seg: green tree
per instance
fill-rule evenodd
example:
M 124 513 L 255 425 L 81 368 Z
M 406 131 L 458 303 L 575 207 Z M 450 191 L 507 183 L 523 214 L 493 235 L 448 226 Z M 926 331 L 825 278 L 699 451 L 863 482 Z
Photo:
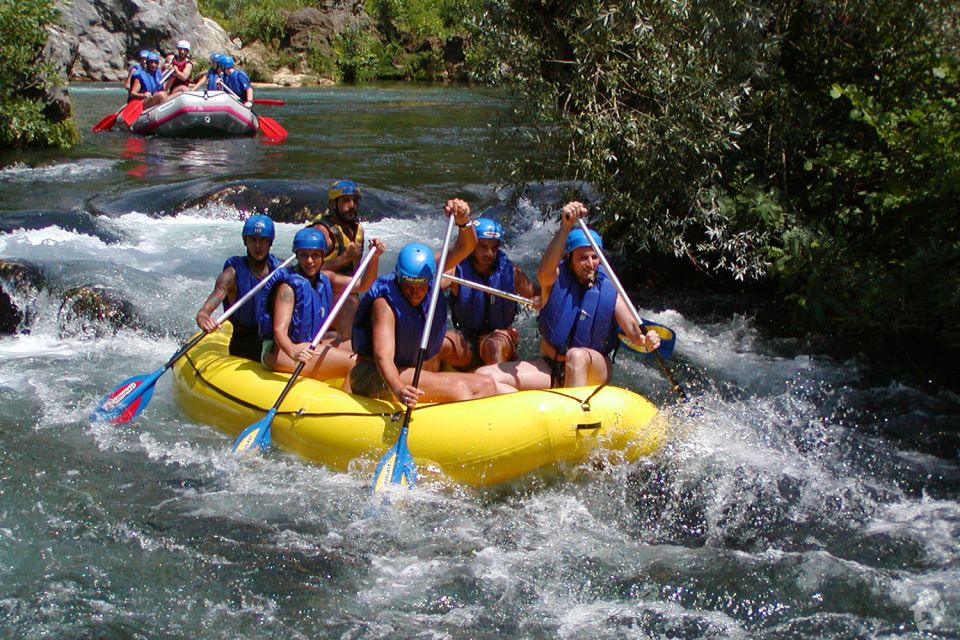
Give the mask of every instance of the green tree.
M 629 250 L 685 258 L 701 271 L 750 282 L 776 280 L 793 305 L 797 322 L 836 334 L 852 347 L 868 343 L 858 338 L 891 328 L 891 315 L 900 314 L 894 330 L 903 344 L 927 343 L 960 351 L 955 329 L 960 323 L 956 281 L 957 221 L 956 120 L 958 23 L 956 3 L 877 0 L 696 0 L 681 2 L 666 0 L 489 0 L 475 27 L 471 64 L 479 80 L 506 85 L 518 98 L 518 114 L 538 152 L 517 161 L 514 168 L 517 182 L 560 177 L 590 184 L 601 196 L 599 225 Z
M 58 16 L 51 0 L 0 0 L 0 94 L 0 145 L 11 147 L 36 146 L 51 146 L 68 147 L 79 141 L 80 135 L 72 119 L 54 122 L 46 111 L 46 106 L 43 100 L 46 92 L 60 81 L 56 73 L 49 64 L 38 62 L 48 36 L 45 26 L 53 23 Z

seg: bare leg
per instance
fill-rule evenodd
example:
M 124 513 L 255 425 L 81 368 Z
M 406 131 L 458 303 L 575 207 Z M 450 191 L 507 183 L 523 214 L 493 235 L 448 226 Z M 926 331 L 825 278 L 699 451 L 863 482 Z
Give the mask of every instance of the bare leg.
M 419 402 L 444 402 L 475 399 L 491 396 L 497 394 L 497 385 L 491 377 L 467 373 L 421 371 L 418 387 L 426 393 L 420 397 Z M 415 368 L 409 367 L 400 370 L 400 378 L 406 384 L 412 384 Z
M 480 357 L 485 364 L 494 364 L 503 362 L 507 362 L 516 358 L 516 347 L 518 340 L 518 334 L 515 328 L 511 327 L 507 329 L 499 329 L 492 332 L 481 338 L 479 345 Z
M 458 369 L 463 369 L 470 366 L 475 358 L 470 344 L 462 333 L 459 331 L 451 329 L 446 332 L 443 345 L 440 353 L 441 359 L 445 364 Z
M 609 381 L 611 371 L 609 359 L 593 349 L 575 347 L 568 350 L 566 354 L 565 387 L 573 387 L 604 384 Z
M 301 373 L 306 376 L 321 380 L 346 377 L 356 362 L 356 356 L 348 351 L 335 347 L 323 340 L 318 346 L 316 355 L 305 365 Z M 266 360 L 267 366 L 276 371 L 292 373 L 299 362 L 292 359 L 275 344 L 268 353 Z M 298 348 L 308 348 L 309 343 L 299 343 Z
M 514 361 L 484 366 L 477 369 L 475 373 L 493 378 L 496 383 L 520 390 L 549 388 L 551 384 L 550 368 L 542 358 L 531 361 Z
M 351 340 L 353 322 L 359 303 L 359 296 L 350 294 L 338 314 L 333 326 L 335 331 L 341 336 L 343 340 Z

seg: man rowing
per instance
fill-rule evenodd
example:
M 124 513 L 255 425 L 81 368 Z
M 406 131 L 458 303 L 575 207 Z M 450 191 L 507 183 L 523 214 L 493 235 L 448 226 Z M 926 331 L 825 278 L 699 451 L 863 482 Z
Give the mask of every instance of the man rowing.
M 244 223 L 241 234 L 247 255 L 230 257 L 224 264 L 223 270 L 216 280 L 214 288 L 196 315 L 196 324 L 206 332 L 215 331 L 218 325 L 210 314 L 222 303 L 225 310 L 254 287 L 265 277 L 275 270 L 281 262 L 269 252 L 276 234 L 273 220 L 261 213 L 250 217 Z M 257 361 L 261 359 L 262 341 L 259 335 L 257 314 L 258 304 L 263 295 L 262 289 L 229 319 L 234 328 L 229 347 L 229 354 Z
M 537 273 L 543 304 L 538 317 L 541 356 L 534 360 L 502 363 L 480 367 L 476 373 L 487 375 L 501 383 L 523 390 L 604 384 L 609 381 L 612 368 L 609 356 L 617 342 L 618 325 L 634 343 L 652 351 L 659 347 L 660 339 L 654 330 L 643 334 L 627 303 L 619 294 L 615 284 L 600 266 L 600 259 L 581 228 L 574 228 L 587 213 L 587 209 L 581 202 L 572 201 L 563 207 L 560 227 L 548 245 Z M 596 231 L 590 230 L 591 236 L 601 248 L 602 240 Z
M 516 302 L 464 285 L 453 283 L 449 288 L 451 316 L 455 328 L 447 330 L 442 360 L 450 366 L 461 369 L 508 361 L 516 358 L 519 338 L 517 329 L 512 326 L 519 307 Z M 538 293 L 537 288 L 519 267 L 512 262 L 501 248 L 503 232 L 500 223 L 488 218 L 479 218 L 474 224 L 478 240 L 475 248 L 468 258 L 456 265 L 455 274 L 458 278 L 527 298 L 534 298 Z
M 421 340 L 428 316 L 429 296 L 434 278 L 440 277 L 443 270 L 450 270 L 471 253 L 476 244 L 475 228 L 470 224 L 469 207 L 463 200 L 453 199 L 445 204 L 445 215 L 453 216 L 459 229 L 457 240 L 447 256 L 446 263 L 438 267 L 439 255 L 421 243 L 407 244 L 399 253 L 394 272 L 380 277 L 361 299 L 355 318 L 352 336 L 353 346 L 358 355 L 358 361 L 344 385 L 344 391 L 397 402 L 413 408 L 418 401 L 441 402 L 481 398 L 514 390 L 505 385 L 497 385 L 492 378 L 471 373 L 439 372 L 439 356 L 448 318 L 442 309 L 434 314 L 418 386 L 413 385 Z
M 328 190 L 327 211 L 311 220 L 309 225 L 322 234 L 326 241 L 325 270 L 351 276 L 357 268 L 362 258 L 364 239 L 364 231 L 360 221 L 359 209 L 362 195 L 361 190 L 353 180 L 342 179 L 335 182 Z M 356 295 L 346 301 L 335 323 L 334 328 L 344 341 L 349 341 L 359 300 Z

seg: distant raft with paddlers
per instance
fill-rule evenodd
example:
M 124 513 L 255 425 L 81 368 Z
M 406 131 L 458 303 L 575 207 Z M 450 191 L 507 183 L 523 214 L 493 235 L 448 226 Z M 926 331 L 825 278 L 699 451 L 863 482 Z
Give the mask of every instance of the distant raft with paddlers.
M 503 483 L 552 465 L 578 465 L 598 454 L 629 463 L 659 451 L 666 439 L 665 427 L 652 403 L 632 391 L 609 385 L 587 387 L 528 391 L 468 401 L 421 405 L 412 410 L 408 447 L 421 472 L 432 467 L 457 483 L 480 487 Z M 402 405 L 342 392 L 337 385 L 302 377 L 295 382 L 272 421 L 272 442 L 282 449 L 345 472 L 354 464 L 374 463 L 396 442 L 405 409 Z M 234 437 L 270 410 L 291 375 L 270 371 L 257 362 L 227 355 L 231 326 L 227 325 L 204 339 L 173 365 L 173 386 L 177 405 L 192 420 L 219 428 Z
M 168 137 L 211 137 L 253 135 L 259 131 L 259 121 L 257 116 L 240 101 L 225 91 L 186 91 L 178 94 L 164 103 L 144 110 L 131 126 L 133 132 L 142 135 L 154 135 Z

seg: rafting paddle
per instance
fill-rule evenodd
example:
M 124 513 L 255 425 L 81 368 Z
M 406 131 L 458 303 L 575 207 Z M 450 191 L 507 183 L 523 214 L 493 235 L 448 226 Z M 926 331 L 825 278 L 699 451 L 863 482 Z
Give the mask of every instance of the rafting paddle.
M 258 120 L 260 130 L 266 137 L 281 140 L 287 137 L 288 133 L 279 123 L 271 118 L 259 114 L 255 114 Z M 241 103 L 243 102 L 239 96 L 222 81 L 220 83 L 221 88 Z
M 615 286 L 619 294 L 627 304 L 642 333 L 646 334 L 649 330 L 637 311 L 601 249 L 589 231 L 582 218 L 577 220 L 591 247 L 597 254 L 608 275 Z M 687 396 L 684 390 L 674 377 L 659 350 L 654 350 L 654 354 L 662 371 L 682 400 L 686 400 Z
M 134 376 L 125 380 L 110 393 L 103 397 L 89 418 L 93 422 L 103 421 L 118 424 L 126 422 L 139 414 L 147 405 L 151 399 L 155 383 L 174 363 L 209 333 L 201 332 L 185 344 L 162 366 L 150 374 Z M 296 258 L 292 255 L 224 312 L 216 321 L 217 329 L 236 311 L 263 287 L 274 273 L 287 266 Z
M 633 353 L 644 358 L 653 358 L 656 353 L 665 359 L 669 358 L 674 349 L 676 341 L 676 335 L 674 331 L 664 325 L 644 319 L 642 323 L 647 329 L 656 331 L 661 339 L 660 347 L 654 352 L 650 352 L 644 346 L 638 345 L 623 333 L 618 333 L 619 341 Z M 521 304 L 534 307 L 536 303 L 532 300 L 519 295 L 506 292 L 483 284 L 460 278 L 451 274 L 444 273 L 443 277 L 458 285 L 465 286 Z
M 649 351 L 646 347 L 635 343 L 627 336 L 621 332 L 618 335 L 619 341 L 633 353 L 642 358 L 652 358 L 658 355 L 664 359 L 669 359 L 674 349 L 676 341 L 676 333 L 671 329 L 661 324 L 644 319 L 641 324 L 648 330 L 653 330 L 659 335 L 661 340 L 659 348 L 653 352 Z
M 143 99 L 137 99 L 128 102 L 116 112 L 106 116 L 96 123 L 92 128 L 92 132 L 98 132 L 111 130 L 116 123 L 117 119 L 122 118 L 130 127 L 142 113 L 143 107 Z M 170 70 L 162 76 L 162 82 L 165 82 L 174 71 Z
M 306 363 L 301 361 L 297 365 L 277 399 L 271 408 L 263 418 L 247 427 L 236 439 L 233 446 L 233 451 L 266 450 L 270 445 L 270 427 L 280 405 L 287 395 Z M 311 343 L 309 349 L 315 349 L 332 324 L 337 315 L 366 269 L 375 254 L 375 250 L 370 250 L 330 311 Z
M 115 124 L 117 119 L 124 108 L 131 103 L 127 103 L 124 107 L 113 113 L 109 114 L 96 123 L 92 128 L 93 132 L 109 131 Z
M 281 99 L 254 99 L 252 102 L 255 104 L 269 106 L 281 106 L 285 105 L 285 100 Z
M 384 453 L 376 468 L 372 486 L 372 493 L 382 490 L 387 484 L 407 485 L 413 487 L 416 481 L 416 469 L 407 444 L 407 438 L 412 407 L 407 406 L 397 442 Z M 441 277 L 434 277 L 427 314 L 422 334 L 412 382 L 413 388 L 418 386 L 423 364 L 430 338 L 430 333 L 440 293 Z M 446 264 L 451 236 L 456 217 L 450 213 L 441 255 L 437 268 L 439 276 Z
M 532 300 L 519 295 L 506 292 L 483 284 L 460 278 L 451 274 L 444 273 L 443 277 L 459 285 L 465 286 L 521 304 L 533 307 L 536 303 Z

